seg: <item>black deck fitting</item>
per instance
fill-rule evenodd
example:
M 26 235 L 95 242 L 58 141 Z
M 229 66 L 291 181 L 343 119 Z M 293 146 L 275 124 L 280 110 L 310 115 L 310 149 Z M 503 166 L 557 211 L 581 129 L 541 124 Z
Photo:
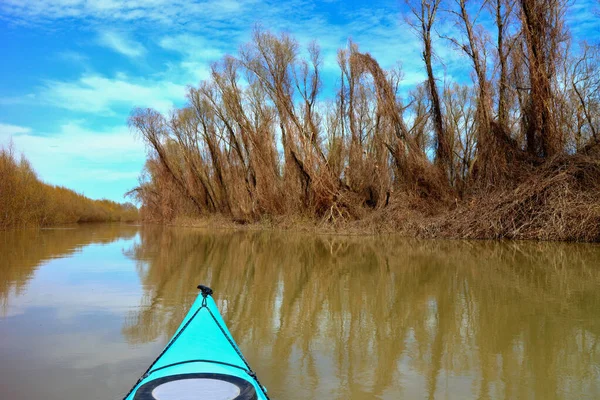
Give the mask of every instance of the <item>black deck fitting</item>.
M 205 297 L 206 297 L 213 294 L 213 290 L 210 288 L 204 285 L 198 285 L 198 287 L 197 287 L 201 292 L 204 298 Z

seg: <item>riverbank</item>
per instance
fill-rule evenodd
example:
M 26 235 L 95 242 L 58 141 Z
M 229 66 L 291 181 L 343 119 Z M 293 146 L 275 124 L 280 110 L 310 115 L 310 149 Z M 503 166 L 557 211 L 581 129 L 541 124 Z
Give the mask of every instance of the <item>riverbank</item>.
M 40 180 L 26 158 L 17 159 L 12 149 L 0 147 L 0 229 L 31 227 L 40 227 L 93 222 L 130 222 L 139 220 L 138 209 L 130 203 L 122 204 L 107 200 L 94 200 L 67 188 L 46 184 Z
M 323 217 L 315 218 L 308 215 L 293 215 L 265 216 L 255 221 L 217 214 L 200 217 L 178 216 L 166 224 L 172 225 L 216 229 L 250 230 L 271 229 L 351 235 L 394 234 L 417 238 L 534 240 L 578 242 L 600 242 L 600 162 L 593 157 L 571 156 L 556 159 L 537 169 L 519 184 L 507 189 L 490 188 L 487 192 L 452 202 L 433 202 L 404 193 L 398 193 L 391 197 L 388 206 L 373 210 L 365 210 L 360 219 L 350 219 L 332 210 Z

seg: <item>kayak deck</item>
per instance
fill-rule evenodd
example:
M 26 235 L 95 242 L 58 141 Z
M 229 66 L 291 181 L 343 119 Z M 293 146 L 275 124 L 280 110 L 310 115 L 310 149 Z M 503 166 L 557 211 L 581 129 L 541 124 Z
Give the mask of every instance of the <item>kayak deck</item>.
M 247 363 L 225 324 L 212 297 L 212 290 L 202 285 L 198 287 L 201 291 L 194 303 L 173 337 L 162 352 L 138 381 L 124 400 L 190 400 L 194 399 L 227 400 L 255 400 L 268 399 L 266 392 Z

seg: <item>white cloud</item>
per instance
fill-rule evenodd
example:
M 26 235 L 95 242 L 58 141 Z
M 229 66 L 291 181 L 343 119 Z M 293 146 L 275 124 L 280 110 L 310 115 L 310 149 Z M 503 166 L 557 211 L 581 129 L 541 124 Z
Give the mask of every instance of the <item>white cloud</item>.
M 173 51 L 192 57 L 200 59 L 215 60 L 219 58 L 223 55 L 223 51 L 222 44 L 209 42 L 205 37 L 198 35 L 193 35 L 188 33 L 162 37 L 159 41 L 159 45 L 164 49 Z
M 600 18 L 598 17 L 600 14 L 600 3 L 596 0 L 579 0 L 570 4 L 566 16 L 567 25 L 576 38 L 575 43 L 579 40 L 586 40 L 592 43 L 598 43 L 598 38 L 600 34 Z
M 94 162 L 108 162 L 139 157 L 144 157 L 144 145 L 137 140 L 129 129 L 120 127 L 102 131 L 97 131 L 86 129 L 77 122 L 72 122 L 61 126 L 59 132 L 51 135 L 36 135 L 29 133 L 15 137 L 15 144 L 24 150 L 28 156 L 32 157 L 36 156 L 50 158 L 49 162 L 54 162 L 59 158 L 79 157 Z
M 336 54 L 338 49 L 345 46 L 349 37 L 353 38 L 363 51 L 371 52 L 384 68 L 389 68 L 401 60 L 406 78 L 413 84 L 421 78 L 423 69 L 418 41 L 403 21 L 402 6 L 394 1 L 375 2 L 367 7 L 350 6 L 343 1 L 332 10 L 320 9 L 317 2 L 310 0 L 291 0 L 284 2 L 272 0 L 207 0 L 192 3 L 182 0 L 42 0 L 30 4 L 16 0 L 5 0 L 13 14 L 45 21 L 62 19 L 64 13 L 77 13 L 79 17 L 103 21 L 104 27 L 109 21 L 119 26 L 126 22 L 129 29 L 149 33 L 162 49 L 179 53 L 182 59 L 170 61 L 161 73 L 165 81 L 187 84 L 195 84 L 206 77 L 210 63 L 229 53 L 236 53 L 237 48 L 250 38 L 250 31 L 255 23 L 276 32 L 284 30 L 296 37 L 303 46 L 311 40 L 317 39 L 322 49 L 324 71 L 331 74 L 326 79 L 331 80 L 338 76 Z M 56 100 L 52 104 L 71 109 L 91 106 L 91 110 L 105 112 L 112 105 L 102 100 L 107 93 L 100 94 L 100 99 L 89 99 L 87 77 L 83 77 L 77 82 L 52 82 Z M 109 31 L 102 34 L 103 44 L 129 57 L 140 57 L 145 51 L 144 47 L 128 38 L 126 34 Z M 62 101 L 74 91 L 87 99 L 80 105 Z M 435 47 L 440 56 L 457 58 L 446 43 Z M 130 95 L 126 93 L 120 100 L 110 96 L 112 104 L 126 102 Z M 130 82 L 117 82 L 112 83 L 128 90 Z M 135 87 L 132 92 L 143 93 L 143 89 Z M 141 98 L 155 98 L 144 94 Z M 164 109 L 166 104 L 161 101 L 160 106 Z M 447 64 L 454 62 L 443 58 Z M 465 65 L 462 61 L 454 65 Z M 409 86 L 408 80 L 403 84 Z
M 6 97 L 0 97 L 0 105 L 12 105 L 27 104 L 32 102 L 36 100 L 36 96 L 34 93 L 25 94 L 25 95 Z
M 57 58 L 65 62 L 72 64 L 78 64 L 82 66 L 87 67 L 89 63 L 89 60 L 87 56 L 78 52 L 70 50 L 57 53 Z
M 19 134 L 13 136 L 15 151 L 23 153 L 30 162 L 42 180 L 52 184 L 78 189 L 84 183 L 88 185 L 117 183 L 122 191 L 114 194 L 113 199 L 121 201 L 120 197 L 127 189 L 132 187 L 144 164 L 146 153 L 144 144 L 126 127 L 117 127 L 101 130 L 86 129 L 79 120 L 62 125 L 57 132 L 36 132 L 26 127 L 19 127 L 4 124 L 0 125 L 0 136 L 10 132 Z
M 171 64 L 171 71 L 168 71 L 168 75 L 174 76 L 188 84 L 196 85 L 202 80 L 209 79 L 211 63 L 220 60 L 230 49 L 226 47 L 233 43 L 222 43 L 212 40 L 207 40 L 204 36 L 188 34 L 166 35 L 158 41 L 158 45 L 163 49 L 180 54 L 182 58 L 177 64 Z
M 168 80 L 157 81 L 151 80 L 139 80 L 135 84 L 127 75 L 119 74 L 114 78 L 110 78 L 97 74 L 86 74 L 74 81 L 48 81 L 40 95 L 42 102 L 58 107 L 74 111 L 91 113 L 114 114 L 115 108 L 122 107 L 129 109 L 136 107 L 151 107 L 165 113 L 172 109 L 176 103 L 184 101 L 187 86 L 173 83 Z
M 120 21 L 126 22 L 133 21 L 144 21 L 166 25 L 183 24 L 194 22 L 200 17 L 207 15 L 224 19 L 246 11 L 257 0 L 208 0 L 198 3 L 185 0 L 37 0 L 33 1 L 13 0 L 3 0 L 0 4 L 0 13 L 15 17 L 17 23 L 46 23 L 58 20 L 63 20 L 77 18 L 86 19 Z
M 0 123 L 0 146 L 6 145 L 9 140 L 13 137 L 17 135 L 27 134 L 31 132 L 31 128 L 20 126 Z
M 146 50 L 144 46 L 128 37 L 125 33 L 109 30 L 107 31 L 102 31 L 99 35 L 98 40 L 99 44 L 130 58 L 136 58 L 144 56 L 146 54 Z

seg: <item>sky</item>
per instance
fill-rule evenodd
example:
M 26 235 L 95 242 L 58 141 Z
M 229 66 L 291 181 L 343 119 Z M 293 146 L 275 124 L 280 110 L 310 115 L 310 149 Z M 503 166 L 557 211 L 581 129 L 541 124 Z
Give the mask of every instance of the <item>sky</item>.
M 276 32 L 289 32 L 304 47 L 315 39 L 322 49 L 324 93 L 332 93 L 339 75 L 336 62 L 337 50 L 345 46 L 350 38 L 364 51 L 370 52 L 385 69 L 401 64 L 404 76 L 403 87 L 409 89 L 425 79 L 419 43 L 405 22 L 406 5 L 400 0 L 203 0 L 0 0 L 0 147 L 12 142 L 16 151 L 28 158 L 41 179 L 50 184 L 66 186 L 94 199 L 105 198 L 122 202 L 124 193 L 136 186 L 145 161 L 146 147 L 127 125 L 127 119 L 133 107 L 152 107 L 164 113 L 185 104 L 186 86 L 196 85 L 207 78 L 211 63 L 228 54 L 235 54 L 241 45 L 249 41 L 252 31 L 256 26 Z M 598 5 L 598 0 L 575 0 L 566 19 L 575 42 L 585 39 L 593 41 L 600 37 L 600 18 L 591 13 Z M 469 83 L 468 60 L 447 42 L 438 38 L 435 50 L 439 57 L 437 73 L 448 79 Z M 457 28 L 449 17 L 437 26 L 440 35 L 456 33 Z

